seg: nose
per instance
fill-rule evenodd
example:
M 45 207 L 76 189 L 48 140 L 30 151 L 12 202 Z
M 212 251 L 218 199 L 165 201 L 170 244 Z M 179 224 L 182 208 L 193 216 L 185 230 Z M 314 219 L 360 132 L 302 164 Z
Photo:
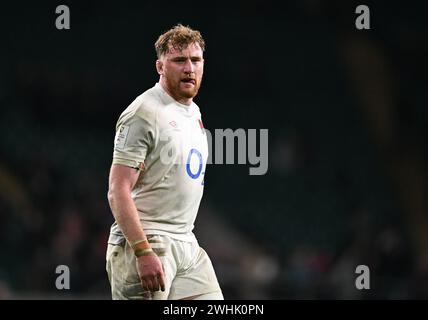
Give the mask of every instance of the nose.
M 184 64 L 184 73 L 188 73 L 189 74 L 194 73 L 195 68 L 191 60 L 189 59 L 187 59 Z

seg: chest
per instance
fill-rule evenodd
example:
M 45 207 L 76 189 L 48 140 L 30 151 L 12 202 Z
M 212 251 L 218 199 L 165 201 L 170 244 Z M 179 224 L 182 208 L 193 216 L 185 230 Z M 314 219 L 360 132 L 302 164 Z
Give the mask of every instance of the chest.
M 162 148 L 165 150 L 171 150 L 178 155 L 184 156 L 188 155 L 191 150 L 197 150 L 205 160 L 208 155 L 208 146 L 206 133 L 202 121 L 200 113 L 196 112 L 191 115 L 184 114 L 173 109 L 169 109 L 159 114 L 157 126 L 158 128 L 158 147 Z

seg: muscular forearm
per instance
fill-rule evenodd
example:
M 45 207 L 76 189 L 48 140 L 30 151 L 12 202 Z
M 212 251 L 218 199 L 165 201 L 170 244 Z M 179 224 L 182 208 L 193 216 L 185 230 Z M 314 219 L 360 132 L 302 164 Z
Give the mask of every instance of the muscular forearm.
M 141 225 L 138 213 L 135 205 L 129 191 L 125 189 L 114 189 L 109 191 L 108 196 L 110 206 L 114 216 L 118 224 L 129 243 L 133 243 L 140 240 L 145 239 L 144 231 Z
M 120 188 L 118 189 L 113 187 L 109 190 L 108 197 L 111 209 L 116 220 L 127 240 L 133 248 L 136 256 L 137 267 L 137 271 L 140 277 L 142 286 L 145 290 L 156 291 L 160 290 L 165 291 L 165 281 L 163 269 L 161 262 L 157 256 L 153 252 L 150 248 L 150 244 L 146 241 L 141 242 L 141 240 L 146 239 L 143 229 L 140 223 L 139 216 L 136 207 L 130 194 L 129 189 L 125 188 Z M 143 249 L 150 249 L 148 254 L 146 253 L 140 254 L 137 252 L 146 251 Z

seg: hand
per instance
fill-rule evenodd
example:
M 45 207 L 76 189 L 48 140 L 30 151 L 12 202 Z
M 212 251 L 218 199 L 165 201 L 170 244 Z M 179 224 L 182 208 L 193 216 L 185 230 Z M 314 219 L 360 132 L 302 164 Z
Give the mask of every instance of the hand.
M 152 292 L 162 290 L 160 291 L 165 291 L 165 278 L 164 273 L 163 266 L 158 256 L 154 252 L 153 254 L 141 256 L 136 258 L 137 265 L 137 269 L 141 282 L 143 289 L 148 290 Z

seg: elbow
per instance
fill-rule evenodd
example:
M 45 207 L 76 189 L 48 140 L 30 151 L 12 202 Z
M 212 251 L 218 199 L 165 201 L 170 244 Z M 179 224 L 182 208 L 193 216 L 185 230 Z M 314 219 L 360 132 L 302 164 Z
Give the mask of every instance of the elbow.
M 113 188 L 109 188 L 109 189 L 107 193 L 107 197 L 110 207 L 113 207 L 114 199 L 115 199 L 114 192 L 112 189 Z
M 130 197 L 130 192 L 120 186 L 116 185 L 111 185 L 108 190 L 107 197 L 109 204 L 112 209 L 120 202 L 123 202 L 129 195 Z

